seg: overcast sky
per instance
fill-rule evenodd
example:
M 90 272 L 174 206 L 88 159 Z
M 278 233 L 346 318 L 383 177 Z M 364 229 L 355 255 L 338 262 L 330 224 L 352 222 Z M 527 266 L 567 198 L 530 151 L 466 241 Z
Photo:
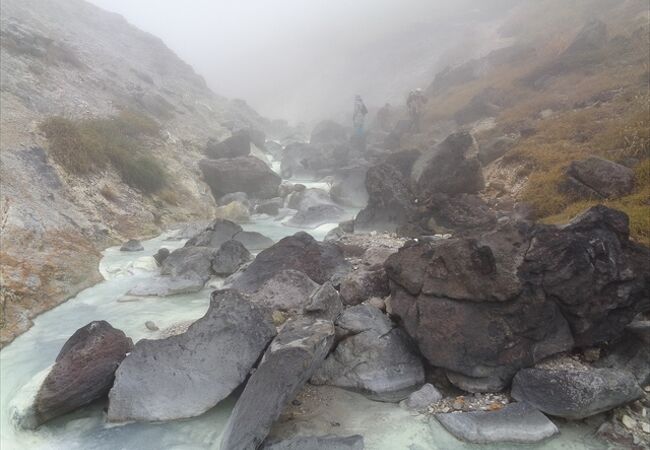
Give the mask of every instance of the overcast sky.
M 265 115 L 293 120 L 312 120 L 320 114 L 332 113 L 342 105 L 351 102 L 350 96 L 358 92 L 368 97 L 371 102 L 381 102 L 389 91 L 406 91 L 417 86 L 408 85 L 430 76 L 431 62 L 427 59 L 415 68 L 399 67 L 421 60 L 424 53 L 436 57 L 448 43 L 438 37 L 435 41 L 423 39 L 424 33 L 449 24 L 447 18 L 471 15 L 480 0 L 194 0 L 89 0 L 99 6 L 121 14 L 134 25 L 163 39 L 167 45 L 204 77 L 213 91 L 225 96 L 243 98 Z M 373 45 L 391 40 L 395 36 L 415 42 L 411 60 L 399 60 L 399 56 L 409 57 L 408 48 L 399 50 L 400 54 L 385 53 L 395 61 L 392 66 L 389 61 L 371 68 L 382 49 Z M 403 93 L 393 92 L 393 97 Z

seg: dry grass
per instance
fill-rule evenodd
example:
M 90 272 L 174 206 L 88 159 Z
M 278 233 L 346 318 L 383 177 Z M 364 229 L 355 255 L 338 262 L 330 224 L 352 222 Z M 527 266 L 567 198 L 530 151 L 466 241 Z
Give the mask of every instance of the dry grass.
M 131 111 L 124 111 L 114 117 L 75 121 L 61 117 L 52 117 L 45 120 L 40 127 L 50 143 L 49 150 L 52 158 L 70 172 L 81 175 L 101 170 L 109 164 L 116 169 L 125 183 L 146 193 L 150 193 L 160 190 L 166 183 L 166 172 L 157 159 L 145 151 L 142 141 L 145 136 L 154 137 L 160 132 L 157 123 L 145 115 Z

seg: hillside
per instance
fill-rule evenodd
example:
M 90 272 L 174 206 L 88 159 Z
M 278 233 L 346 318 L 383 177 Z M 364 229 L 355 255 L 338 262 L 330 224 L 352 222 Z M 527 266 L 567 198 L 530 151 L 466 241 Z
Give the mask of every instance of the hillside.
M 100 279 L 97 267 L 101 249 L 129 238 L 155 234 L 170 223 L 212 216 L 214 201 L 198 173 L 199 148 L 210 137 L 220 138 L 229 135 L 229 129 L 264 125 L 265 121 L 241 101 L 230 101 L 211 92 L 201 78 L 158 39 L 129 25 L 121 16 L 104 11 L 81 0 L 7 0 L 1 5 L 0 139 L 2 191 L 0 201 L 2 235 L 1 252 L 2 316 L 1 343 L 5 343 L 29 326 L 31 317 L 57 304 Z M 109 162 L 89 159 L 88 170 L 79 170 L 83 155 L 71 151 L 92 141 L 103 152 L 112 151 Z M 53 152 L 42 124 L 59 116 L 63 118 L 58 129 L 59 151 Z M 128 182 L 130 174 L 150 173 L 155 190 Z M 133 138 L 110 147 L 124 132 L 126 126 L 133 131 Z
M 650 51 L 647 2 L 632 0 L 615 1 L 577 1 L 569 8 L 564 1 L 523 2 L 498 30 L 502 38 L 511 38 L 513 45 L 494 51 L 485 57 L 447 68 L 437 75 L 427 91 L 428 100 L 423 119 L 423 133 L 404 137 L 401 144 L 403 148 L 427 146 L 446 137 L 439 130 L 462 128 L 472 131 L 477 141 L 487 183 L 483 195 L 498 205 L 519 203 L 529 209 L 533 217 L 547 222 L 562 223 L 589 206 L 600 203 L 623 210 L 631 217 L 632 237 L 642 242 L 650 243 L 650 164 L 650 130 L 648 55 Z M 597 155 L 635 170 L 635 183 L 633 191 L 621 197 L 607 199 L 572 195 L 563 188 L 570 162 Z

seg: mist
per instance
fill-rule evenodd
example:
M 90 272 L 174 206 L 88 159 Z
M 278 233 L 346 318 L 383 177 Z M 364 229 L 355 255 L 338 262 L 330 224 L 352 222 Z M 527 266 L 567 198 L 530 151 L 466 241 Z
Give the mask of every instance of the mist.
M 489 15 L 512 1 L 444 0 L 427 1 L 415 0 L 304 1 L 296 0 L 196 1 L 185 3 L 169 0 L 90 0 L 96 5 L 124 16 L 129 22 L 163 39 L 166 44 L 199 73 L 217 94 L 243 99 L 265 116 L 299 122 L 311 122 L 324 118 L 346 120 L 354 94 L 361 94 L 371 109 L 387 102 L 400 103 L 410 89 L 427 86 L 437 70 L 454 59 L 454 53 L 462 53 L 462 57 L 475 56 L 497 45 Z

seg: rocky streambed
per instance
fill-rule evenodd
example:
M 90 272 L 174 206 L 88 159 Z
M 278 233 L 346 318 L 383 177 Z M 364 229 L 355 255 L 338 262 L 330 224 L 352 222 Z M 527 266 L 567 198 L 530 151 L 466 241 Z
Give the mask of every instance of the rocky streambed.
M 129 298 L 124 295 L 133 287 L 157 276 L 159 271 L 152 257 L 160 247 L 179 248 L 185 241 L 172 241 L 163 235 L 143 243 L 144 251 L 131 253 L 120 252 L 118 247 L 105 250 L 100 269 L 106 280 L 84 291 L 70 301 L 36 318 L 34 327 L 0 352 L 1 389 L 0 394 L 0 426 L 2 449 L 104 449 L 127 448 L 156 449 L 165 448 L 182 449 L 217 448 L 238 396 L 237 392 L 203 414 L 189 419 L 155 423 L 108 424 L 105 418 L 106 402 L 99 401 L 43 425 L 35 431 L 19 429 L 12 421 L 12 410 L 28 400 L 25 385 L 40 372 L 47 370 L 68 338 L 78 329 L 94 320 L 106 320 L 134 340 L 160 338 L 167 333 L 166 329 L 180 323 L 193 321 L 203 316 L 208 308 L 211 286 L 192 294 L 175 295 L 163 298 L 153 297 Z M 271 428 L 271 436 L 312 435 L 363 436 L 366 449 L 431 449 L 474 448 L 457 440 L 429 415 L 411 412 L 393 403 L 373 401 L 360 394 L 329 386 L 307 386 Z M 588 449 L 605 447 L 592 437 L 594 430 L 590 425 L 576 422 L 559 423 L 561 434 L 555 439 L 526 448 L 545 448 Z M 275 222 L 262 222 L 246 227 L 277 238 L 296 231 Z M 321 239 L 330 226 L 315 230 L 314 234 Z M 158 331 L 149 330 L 144 322 L 155 322 Z M 500 444 L 483 448 L 512 448 Z

